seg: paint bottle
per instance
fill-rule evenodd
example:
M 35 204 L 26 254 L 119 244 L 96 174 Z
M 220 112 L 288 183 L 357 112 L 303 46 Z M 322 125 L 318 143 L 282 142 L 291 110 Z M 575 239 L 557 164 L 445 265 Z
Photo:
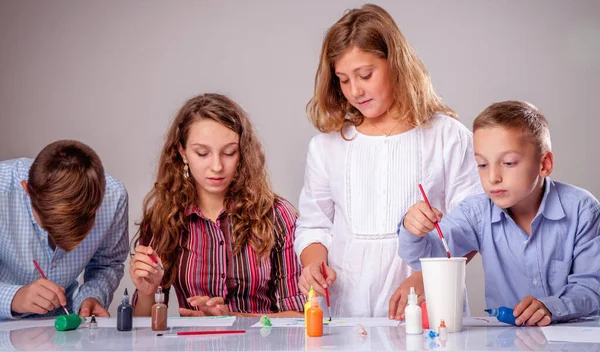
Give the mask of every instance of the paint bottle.
M 447 329 L 444 318 L 442 319 L 439 326 L 438 330 L 439 336 L 441 341 L 447 340 Z
M 151 314 L 152 325 L 151 323 L 152 330 L 157 331 L 162 331 L 167 329 L 167 307 L 164 301 L 164 294 L 161 287 L 159 286 L 155 295 L 155 303 L 152 307 Z
M 516 325 L 516 318 L 513 314 L 514 310 L 510 308 L 504 307 L 500 307 L 496 309 L 485 309 L 485 310 L 490 316 L 494 316 L 497 317 L 498 321 L 502 322 L 507 324 Z
M 319 337 L 323 335 L 323 311 L 320 309 L 317 297 L 313 297 L 311 301 L 311 306 L 308 310 L 306 314 L 307 319 L 306 322 L 307 326 L 306 328 L 307 336 L 312 337 Z
M 304 306 L 304 321 L 305 329 L 307 326 L 307 312 L 308 310 L 311 306 L 311 302 L 312 298 L 316 297 L 315 291 L 314 290 L 312 286 L 310 286 L 310 288 L 307 300 Z
M 410 292 L 408 296 L 408 305 L 405 309 L 405 318 L 406 334 L 422 334 L 423 330 L 422 321 L 422 313 L 421 309 L 417 304 L 417 296 L 415 292 L 414 287 L 410 287 Z
M 133 324 L 133 308 L 130 303 L 128 293 L 126 288 L 124 294 L 122 298 L 122 303 L 118 306 L 117 313 L 117 331 L 131 331 Z
M 86 321 L 85 318 L 81 317 L 76 314 L 70 314 L 68 315 L 61 315 L 56 318 L 54 324 L 56 330 L 61 331 L 65 331 L 77 329 L 80 325 Z

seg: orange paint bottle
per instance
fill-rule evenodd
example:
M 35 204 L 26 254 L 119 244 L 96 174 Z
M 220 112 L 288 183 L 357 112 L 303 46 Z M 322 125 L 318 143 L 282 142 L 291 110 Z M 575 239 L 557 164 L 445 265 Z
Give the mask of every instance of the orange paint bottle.
M 311 304 L 310 308 L 306 311 L 306 332 L 309 337 L 319 337 L 323 335 L 323 311 L 320 309 L 317 296 L 311 299 Z

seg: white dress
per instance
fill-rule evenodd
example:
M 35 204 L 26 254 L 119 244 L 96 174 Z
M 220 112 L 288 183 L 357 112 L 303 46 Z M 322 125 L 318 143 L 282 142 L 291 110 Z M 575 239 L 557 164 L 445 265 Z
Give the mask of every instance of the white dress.
M 466 196 L 482 192 L 472 146 L 472 133 L 460 122 L 447 116 L 437 114 L 426 124 L 401 134 L 389 136 L 369 136 L 361 134 L 352 126 L 346 127 L 345 136 L 352 141 L 345 141 L 338 132 L 317 135 L 309 143 L 304 185 L 299 200 L 299 216 L 296 227 L 294 248 L 298 256 L 311 243 L 322 243 L 328 250 L 328 262 L 337 275 L 336 282 L 330 287 L 331 311 L 332 316 L 355 317 L 387 317 L 390 296 L 413 271 L 398 255 L 397 225 L 410 206 L 422 199 L 417 184 L 422 184 L 432 205 L 445 214 L 457 205 Z

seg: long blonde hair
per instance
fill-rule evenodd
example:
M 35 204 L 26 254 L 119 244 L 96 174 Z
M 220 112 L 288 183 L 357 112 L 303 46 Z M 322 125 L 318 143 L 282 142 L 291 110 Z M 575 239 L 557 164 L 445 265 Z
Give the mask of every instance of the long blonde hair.
M 225 209 L 233 222 L 233 247 L 235 253 L 239 253 L 245 245 L 250 245 L 260 258 L 267 258 L 275 242 L 275 217 L 273 206 L 277 196 L 271 191 L 265 166 L 265 157 L 260 143 L 244 110 L 232 100 L 220 94 L 205 94 L 190 99 L 181 108 L 169 129 L 159 162 L 157 178 L 153 188 L 146 197 L 143 204 L 143 215 L 135 242 L 147 245 L 151 244 L 162 259 L 165 269 L 164 286 L 168 287 L 174 282 L 176 275 L 175 265 L 177 258 L 177 248 L 181 237 L 189 233 L 188 219 L 185 214 L 188 207 L 197 205 L 199 201 L 195 183 L 192 178 L 186 179 L 183 172 L 184 163 L 178 151 L 178 143 L 185 147 L 191 126 L 194 122 L 205 119 L 212 119 L 237 133 L 240 138 L 240 159 L 237 171 L 225 197 Z
M 393 87 L 394 107 L 398 112 L 397 118 L 404 116 L 407 124 L 415 127 L 424 123 L 437 111 L 456 118 L 455 114 L 434 91 L 429 75 L 423 63 L 406 40 L 391 16 L 381 7 L 371 4 L 366 4 L 362 8 L 350 10 L 327 31 L 323 42 L 318 69 L 315 78 L 314 95 L 306 107 L 308 116 L 314 126 L 323 133 L 339 131 L 343 134 L 343 127 L 347 123 L 357 126 L 363 123 L 365 117 L 347 101 L 342 92 L 339 79 L 335 74 L 334 63 L 349 49 L 354 47 L 377 56 L 386 60 L 390 70 Z

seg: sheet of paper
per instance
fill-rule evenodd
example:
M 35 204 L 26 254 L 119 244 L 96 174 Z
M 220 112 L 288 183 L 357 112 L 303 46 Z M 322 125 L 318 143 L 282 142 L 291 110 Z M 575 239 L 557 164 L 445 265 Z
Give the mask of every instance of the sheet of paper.
M 352 327 L 359 324 L 365 327 L 392 327 L 399 326 L 401 322 L 384 318 L 333 318 L 331 322 L 326 317 L 324 320 L 324 326 L 337 327 Z M 273 327 L 304 327 L 304 319 L 300 318 L 269 318 Z M 260 321 L 255 324 L 251 327 L 265 327 Z
M 573 342 L 596 343 L 600 343 L 600 327 L 568 326 L 559 324 L 543 327 L 540 328 L 548 341 Z
M 512 326 L 512 325 L 501 322 L 495 317 L 464 317 L 463 320 L 463 326 L 487 326 L 485 327 L 492 326 L 505 327 Z
M 232 326 L 236 319 L 234 316 L 218 316 L 216 317 L 168 317 L 168 327 L 223 327 Z M 7 331 L 33 327 L 49 327 L 54 326 L 55 318 L 46 318 L 42 319 L 25 319 L 10 321 L 0 321 L 0 331 Z M 133 328 L 151 328 L 151 317 L 133 317 Z M 96 318 L 99 328 L 116 328 L 117 322 L 117 318 Z M 86 320 L 89 322 L 90 318 Z

